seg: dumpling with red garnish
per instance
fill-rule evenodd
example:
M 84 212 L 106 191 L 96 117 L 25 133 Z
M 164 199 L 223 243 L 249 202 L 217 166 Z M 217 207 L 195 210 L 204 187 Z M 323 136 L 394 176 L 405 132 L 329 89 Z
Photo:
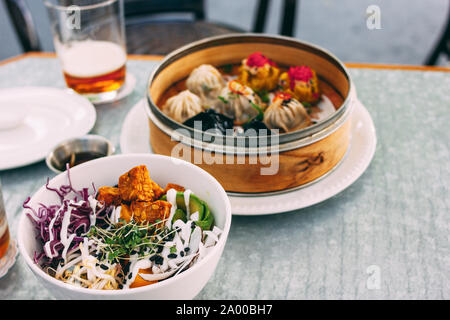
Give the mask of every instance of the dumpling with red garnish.
M 277 87 L 278 83 L 278 79 L 280 74 L 280 70 L 277 66 L 275 62 L 266 57 L 260 52 L 255 52 L 242 61 L 241 66 L 239 70 L 239 80 L 244 84 L 248 86 L 254 90 L 260 92 L 273 90 Z
M 282 73 L 279 79 L 279 85 L 283 88 L 284 92 L 288 93 L 298 100 L 304 103 L 304 102 L 312 104 L 317 103 L 320 98 L 319 85 L 317 76 L 314 70 L 307 66 L 294 66 L 289 68 L 287 72 Z
M 274 98 L 270 106 L 266 110 L 264 114 L 264 122 L 269 129 L 279 129 L 283 133 L 300 129 L 308 126 L 311 122 L 309 115 L 303 105 L 289 94 L 285 93 L 279 93 Z
M 249 87 L 244 85 L 238 80 L 232 80 L 225 86 L 218 97 L 220 101 L 213 107 L 216 111 L 225 115 L 226 116 L 234 119 L 234 123 L 238 125 L 242 124 L 260 115 L 262 117 L 263 106 L 260 97 Z

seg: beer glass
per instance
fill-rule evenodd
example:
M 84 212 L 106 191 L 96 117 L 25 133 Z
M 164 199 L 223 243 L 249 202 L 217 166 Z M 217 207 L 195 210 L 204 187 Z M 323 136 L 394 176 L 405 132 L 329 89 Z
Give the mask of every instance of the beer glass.
M 10 238 L 9 231 L 6 214 L 3 199 L 1 181 L 0 183 L 0 258 L 2 258 L 6 253 L 8 249 Z
M 126 47 L 124 25 L 123 0 L 44 0 L 47 8 L 53 34 L 55 50 L 60 61 L 67 86 L 95 103 L 114 99 L 125 83 L 126 71 Z

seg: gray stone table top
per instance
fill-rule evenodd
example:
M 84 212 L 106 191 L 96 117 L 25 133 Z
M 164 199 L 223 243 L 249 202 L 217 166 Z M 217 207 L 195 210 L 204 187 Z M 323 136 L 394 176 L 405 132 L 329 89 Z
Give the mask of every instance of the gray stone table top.
M 334 197 L 314 206 L 288 213 L 263 216 L 234 216 L 227 244 L 215 273 L 197 299 L 450 299 L 450 293 L 450 72 L 352 68 L 350 72 L 356 87 L 359 98 L 371 115 L 377 131 L 377 148 L 371 164 L 365 172 L 355 183 Z M 138 79 L 134 92 L 122 101 L 97 107 L 98 117 L 92 132 L 111 139 L 120 152 L 119 140 L 122 123 L 129 110 L 144 96 L 147 78 L 158 61 L 128 60 L 127 68 Z M 0 172 L 8 218 L 12 235 L 16 236 L 17 224 L 23 201 L 54 175 L 42 161 L 25 167 Z M 0 88 L 31 85 L 38 86 L 65 87 L 57 59 L 28 57 L 0 66 Z M 52 299 L 52 294 L 42 287 L 19 255 L 15 264 L 0 281 L 0 299 Z

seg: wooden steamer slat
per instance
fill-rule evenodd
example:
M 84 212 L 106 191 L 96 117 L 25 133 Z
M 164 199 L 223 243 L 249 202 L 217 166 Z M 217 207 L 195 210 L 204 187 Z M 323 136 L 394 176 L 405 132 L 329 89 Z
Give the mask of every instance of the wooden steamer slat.
M 195 163 L 194 159 L 213 158 L 211 152 L 201 150 L 188 146 L 182 147 L 189 150 L 188 155 L 184 155 L 177 152 L 178 156 L 199 166 L 215 177 L 227 191 L 248 193 L 277 191 L 299 186 L 315 180 L 333 169 L 342 159 L 346 153 L 349 146 L 350 138 L 351 120 L 350 116 L 340 128 L 322 140 L 308 146 L 289 151 L 281 152 L 278 156 L 279 171 L 273 175 L 261 175 L 261 168 L 271 168 L 272 163 L 258 161 L 254 164 L 250 162 L 249 156 L 230 155 L 231 159 L 227 162 L 226 155 L 213 155 L 220 159 L 213 164 L 201 163 Z M 153 123 L 150 119 L 150 138 L 152 149 L 155 153 L 169 156 L 173 156 L 173 150 L 180 142 L 173 140 Z

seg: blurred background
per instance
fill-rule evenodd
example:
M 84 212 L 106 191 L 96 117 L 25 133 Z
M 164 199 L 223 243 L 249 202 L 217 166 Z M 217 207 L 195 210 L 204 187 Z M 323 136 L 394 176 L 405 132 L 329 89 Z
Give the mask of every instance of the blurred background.
M 215 0 L 193 1 L 169 0 L 125 0 L 126 4 L 128 52 L 139 54 L 164 54 L 185 43 L 212 35 L 233 32 L 260 31 L 272 34 L 290 33 L 295 37 L 324 47 L 346 62 L 358 62 L 420 65 L 425 64 L 448 26 L 449 0 L 412 1 L 408 0 L 309 0 L 288 1 L 278 0 L 267 1 L 253 0 Z M 18 30 L 14 26 L 14 20 L 19 20 L 19 25 L 24 25 L 10 8 L 12 0 L 0 0 L 0 32 L 2 43 L 0 47 L 0 60 L 31 50 L 23 47 Z M 29 10 L 33 26 L 33 32 L 37 35 L 38 51 L 53 51 L 53 44 L 46 10 L 42 0 L 20 0 L 19 3 Z M 448 55 L 440 54 L 428 64 L 448 66 Z M 177 8 L 185 7 L 187 2 L 193 5 L 193 12 L 171 12 L 170 6 Z M 448 45 L 448 30 L 445 39 L 441 42 L 440 51 Z M 192 27 L 186 27 L 184 20 L 198 23 Z M 379 11 L 373 16 L 374 9 Z

